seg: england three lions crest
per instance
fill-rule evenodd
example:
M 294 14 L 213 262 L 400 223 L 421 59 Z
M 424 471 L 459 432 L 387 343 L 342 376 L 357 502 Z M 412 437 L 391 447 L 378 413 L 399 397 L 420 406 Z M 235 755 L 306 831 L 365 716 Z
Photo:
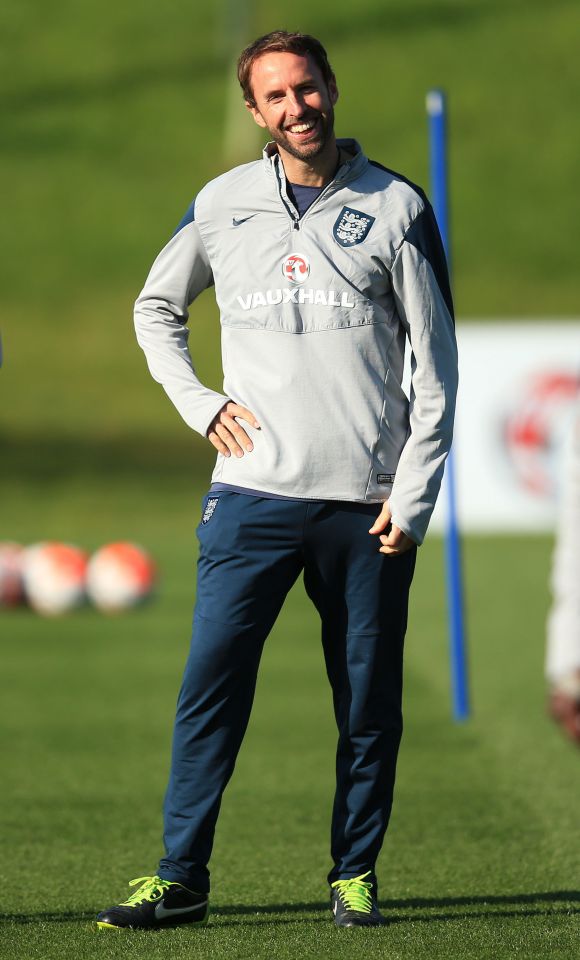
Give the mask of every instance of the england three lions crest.
M 367 214 L 352 208 L 344 206 L 336 221 L 333 230 L 333 234 L 337 242 L 344 247 L 351 247 L 364 241 L 376 219 Z

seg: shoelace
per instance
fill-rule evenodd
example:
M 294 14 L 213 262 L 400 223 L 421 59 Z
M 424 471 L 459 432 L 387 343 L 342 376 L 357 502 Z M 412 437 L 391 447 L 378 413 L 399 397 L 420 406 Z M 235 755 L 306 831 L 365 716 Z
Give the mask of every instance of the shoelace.
M 347 909 L 362 913 L 371 913 L 373 904 L 372 899 L 372 883 L 363 879 L 370 874 L 366 873 L 360 877 L 344 880 L 335 881 L 332 885 L 332 888 L 337 889 L 340 897 L 341 901 Z
M 135 886 L 141 884 L 138 890 L 133 893 L 122 905 L 127 906 L 136 906 L 144 901 L 153 902 L 160 899 L 171 884 L 171 881 L 164 880 L 157 876 L 151 877 L 143 877 L 134 879 L 129 882 L 129 886 Z

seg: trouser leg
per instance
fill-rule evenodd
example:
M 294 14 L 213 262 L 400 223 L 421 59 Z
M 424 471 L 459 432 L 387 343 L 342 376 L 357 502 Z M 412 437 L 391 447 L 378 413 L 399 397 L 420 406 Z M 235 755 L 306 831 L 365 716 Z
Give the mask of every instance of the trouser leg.
M 549 681 L 555 686 L 559 686 L 580 670 L 580 406 L 578 409 L 563 461 L 562 478 L 562 490 L 555 549 L 552 568 L 552 584 L 553 601 L 548 620 L 548 641 L 546 655 L 546 671 Z
M 334 864 L 328 882 L 358 876 L 374 869 L 391 811 L 398 748 L 402 731 L 402 678 L 403 644 L 407 621 L 408 597 L 416 556 L 415 548 L 399 557 L 388 557 L 378 553 L 379 539 L 368 534 L 378 508 L 367 504 L 325 505 L 313 513 L 305 562 L 305 585 L 321 616 L 323 646 L 328 676 L 331 684 L 338 735 L 336 766 L 336 788 L 331 827 L 331 853 Z
M 166 853 L 159 866 L 160 877 L 181 882 L 198 891 L 209 890 L 209 861 L 222 794 L 231 775 L 249 718 L 263 643 L 274 622 L 285 597 L 301 569 L 301 551 L 293 530 L 301 531 L 301 518 L 292 513 L 293 504 L 232 493 L 220 493 L 216 509 L 210 520 L 198 527 L 200 546 L 197 595 L 191 647 L 177 704 L 170 777 L 164 805 L 164 838 Z

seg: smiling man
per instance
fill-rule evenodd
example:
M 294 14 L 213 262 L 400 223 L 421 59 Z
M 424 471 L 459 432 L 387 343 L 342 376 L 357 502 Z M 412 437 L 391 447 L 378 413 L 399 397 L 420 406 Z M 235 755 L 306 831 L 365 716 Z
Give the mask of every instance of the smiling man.
M 270 138 L 261 160 L 238 167 L 204 186 L 154 265 L 135 307 L 136 331 L 150 368 L 188 424 L 217 448 L 217 460 L 197 531 L 200 543 L 193 635 L 177 707 L 170 778 L 164 806 L 165 853 L 154 876 L 142 878 L 134 895 L 98 915 L 101 928 L 203 924 L 208 917 L 209 861 L 220 804 L 248 723 L 263 644 L 294 581 L 303 572 L 305 588 L 321 617 L 323 647 L 338 731 L 329 882 L 332 913 L 337 926 L 377 926 L 386 922 L 377 905 L 376 863 L 389 819 L 401 730 L 402 664 L 408 600 L 418 544 L 422 542 L 435 503 L 452 434 L 457 371 L 452 305 L 444 254 L 432 211 L 423 192 L 398 174 L 368 159 L 355 140 L 336 140 L 333 123 L 338 88 L 323 45 L 310 35 L 277 31 L 255 41 L 239 58 L 238 75 L 248 110 Z M 224 378 L 223 394 L 205 387 L 197 378 L 187 346 L 188 307 L 202 291 L 213 284 L 220 313 Z M 411 400 L 401 389 L 405 343 L 412 351 Z
M 246 103 L 258 125 L 266 129 L 280 150 L 287 177 L 291 179 L 293 174 L 313 186 L 321 186 L 332 174 L 336 165 L 336 141 L 334 133 L 334 106 L 338 98 L 338 92 L 334 76 L 324 63 L 317 64 L 313 58 L 289 51 L 281 55 L 273 51 L 256 58 L 249 54 L 241 62 L 239 75 L 245 89 Z

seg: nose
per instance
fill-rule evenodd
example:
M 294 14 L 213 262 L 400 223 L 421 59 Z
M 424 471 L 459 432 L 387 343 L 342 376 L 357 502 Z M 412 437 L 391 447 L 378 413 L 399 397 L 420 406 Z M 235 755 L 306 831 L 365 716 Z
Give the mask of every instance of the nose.
M 288 109 L 292 116 L 300 117 L 304 112 L 304 102 L 302 94 L 299 92 L 289 91 L 287 99 L 288 103 Z

